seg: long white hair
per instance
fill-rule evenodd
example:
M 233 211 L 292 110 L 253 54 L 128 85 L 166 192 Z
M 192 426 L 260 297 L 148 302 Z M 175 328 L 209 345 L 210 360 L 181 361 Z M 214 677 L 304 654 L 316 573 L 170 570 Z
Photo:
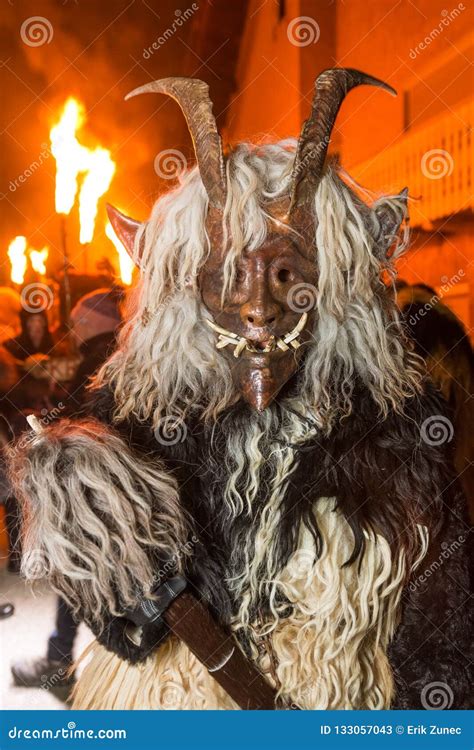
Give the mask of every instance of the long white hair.
M 118 349 L 100 371 L 96 384 L 108 382 L 114 391 L 116 406 L 115 417 L 118 421 L 133 416 L 142 421 L 152 420 L 155 427 L 164 416 L 184 417 L 192 410 L 199 410 L 204 419 L 214 417 L 239 399 L 226 359 L 215 348 L 215 337 L 203 320 L 209 316 L 201 301 L 197 276 L 211 249 L 205 223 L 209 202 L 196 167 L 185 174 L 179 187 L 159 199 L 136 241 L 144 243 L 141 278 L 133 294 L 129 320 L 120 334 Z M 319 274 L 318 289 L 314 289 L 315 329 L 302 369 L 299 394 L 309 413 L 318 413 L 321 423 L 329 427 L 338 415 L 351 413 L 353 388 L 357 380 L 369 388 L 381 412 L 402 409 L 405 398 L 417 393 L 420 378 L 417 358 L 404 346 L 403 333 L 393 297 L 381 276 L 393 277 L 393 259 L 406 247 L 406 233 L 390 259 L 379 248 L 380 225 L 378 209 L 383 206 L 402 222 L 407 207 L 399 196 L 379 198 L 370 205 L 362 201 L 347 179 L 335 166 L 328 167 L 314 198 L 315 228 L 315 260 Z M 244 248 L 250 252 L 261 245 L 269 228 L 268 201 L 287 195 L 296 142 L 289 140 L 270 145 L 239 144 L 227 159 L 227 197 L 223 223 L 231 246 L 224 265 L 224 288 L 232 286 L 237 261 Z

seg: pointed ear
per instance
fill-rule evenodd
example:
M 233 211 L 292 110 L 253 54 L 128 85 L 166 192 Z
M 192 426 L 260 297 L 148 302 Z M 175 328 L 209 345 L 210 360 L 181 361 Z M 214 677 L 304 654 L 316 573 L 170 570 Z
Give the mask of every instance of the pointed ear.
M 140 262 L 144 247 L 143 237 L 140 243 L 138 254 L 134 253 L 135 238 L 138 231 L 142 224 L 132 218 L 127 216 L 110 204 L 106 204 L 107 215 L 112 226 L 117 236 L 124 246 L 131 258 L 138 267 L 140 267 Z
M 376 238 L 378 254 L 386 256 L 398 236 L 401 225 L 404 219 L 407 218 L 408 188 L 404 188 L 396 197 L 399 206 L 395 206 L 393 202 L 382 200 L 374 209 L 377 220 L 377 234 Z

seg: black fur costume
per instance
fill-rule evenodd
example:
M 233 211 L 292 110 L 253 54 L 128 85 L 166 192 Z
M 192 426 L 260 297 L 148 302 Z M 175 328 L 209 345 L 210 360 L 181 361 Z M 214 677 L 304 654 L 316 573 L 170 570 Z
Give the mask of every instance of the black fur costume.
M 334 496 L 354 532 L 354 552 L 347 564 L 357 565 L 364 552 L 362 526 L 373 525 L 381 528 L 395 549 L 406 534 L 408 513 L 416 513 L 428 526 L 433 536 L 420 570 L 426 571 L 435 563 L 435 572 L 414 588 L 408 583 L 403 594 L 402 619 L 390 649 L 390 659 L 396 680 L 396 698 L 391 708 L 410 709 L 424 708 L 421 699 L 423 687 L 433 683 L 448 684 L 455 695 L 451 708 L 472 708 L 472 599 L 468 561 L 472 538 L 466 515 L 465 502 L 452 468 L 449 445 L 429 445 L 419 437 L 421 424 L 430 416 L 449 415 L 445 403 L 431 384 L 427 382 L 424 396 L 407 403 L 406 416 L 391 415 L 380 421 L 369 394 L 361 388 L 357 399 L 358 409 L 327 436 L 301 447 L 297 470 L 292 474 L 285 500 L 285 509 L 278 547 L 282 567 L 296 548 L 296 532 L 301 521 L 307 524 L 319 545 L 318 530 L 311 518 L 309 497 Z M 224 460 L 226 425 L 245 422 L 248 405 L 238 405 L 223 414 L 211 431 L 198 424 L 188 425 L 186 442 L 167 447 L 157 445 L 152 428 L 142 424 L 126 422 L 118 425 L 119 434 L 137 451 L 149 457 L 159 456 L 178 479 L 184 503 L 195 521 L 193 532 L 199 539 L 186 572 L 189 583 L 208 602 L 217 618 L 227 625 L 236 609 L 223 583 L 230 551 L 243 523 L 249 536 L 255 530 L 252 519 L 237 519 L 232 527 L 222 512 L 222 493 L 225 482 Z M 134 647 L 124 635 L 125 621 L 114 618 L 104 632 L 95 632 L 101 643 L 132 663 L 145 659 L 167 635 L 165 624 L 148 627 L 140 647 Z M 89 402 L 93 416 L 109 424 L 113 401 L 111 394 L 103 389 Z M 441 554 L 456 540 L 462 541 L 460 547 L 445 560 Z M 257 517 L 262 504 L 264 484 L 254 511 Z M 436 570 L 436 560 L 443 562 Z

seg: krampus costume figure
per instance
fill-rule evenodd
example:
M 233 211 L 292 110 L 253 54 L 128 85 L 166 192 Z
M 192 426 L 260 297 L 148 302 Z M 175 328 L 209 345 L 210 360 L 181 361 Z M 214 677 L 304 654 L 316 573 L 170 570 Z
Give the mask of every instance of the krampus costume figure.
M 137 600 L 154 590 L 158 581 L 179 573 L 276 689 L 279 706 L 310 708 L 467 707 L 469 701 L 468 532 L 462 498 L 451 465 L 445 431 L 451 425 L 442 398 L 424 376 L 421 361 L 405 342 L 392 288 L 386 284 L 395 257 L 403 250 L 407 192 L 368 203 L 334 165 L 326 164 L 327 149 L 337 112 L 347 92 L 361 83 L 392 91 L 388 85 L 355 70 L 331 69 L 318 76 L 312 110 L 299 139 L 264 145 L 239 144 L 224 157 L 205 83 L 179 78 L 158 81 L 135 91 L 169 94 L 181 105 L 194 141 L 197 163 L 176 188 L 158 200 L 146 225 L 110 211 L 118 234 L 127 242 L 141 271 L 133 309 L 114 353 L 95 380 L 89 417 L 76 421 L 63 420 L 29 436 L 12 458 L 12 477 L 25 509 L 26 549 L 43 556 L 51 582 L 98 637 L 76 691 L 77 708 L 237 708 L 215 679 L 160 619 L 136 626 Z

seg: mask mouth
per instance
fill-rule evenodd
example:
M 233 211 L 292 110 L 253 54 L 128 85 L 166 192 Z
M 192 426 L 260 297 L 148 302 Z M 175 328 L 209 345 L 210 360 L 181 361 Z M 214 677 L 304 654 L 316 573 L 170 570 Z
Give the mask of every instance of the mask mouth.
M 301 346 L 299 338 L 306 324 L 309 315 L 305 312 L 301 316 L 297 324 L 292 330 L 280 337 L 271 336 L 264 342 L 257 343 L 219 326 L 209 319 L 205 317 L 205 321 L 210 328 L 218 334 L 218 339 L 216 345 L 216 349 L 222 349 L 228 346 L 235 346 L 233 354 L 236 359 L 245 351 L 261 355 L 273 352 L 279 350 L 285 352 L 291 348 L 295 350 Z

